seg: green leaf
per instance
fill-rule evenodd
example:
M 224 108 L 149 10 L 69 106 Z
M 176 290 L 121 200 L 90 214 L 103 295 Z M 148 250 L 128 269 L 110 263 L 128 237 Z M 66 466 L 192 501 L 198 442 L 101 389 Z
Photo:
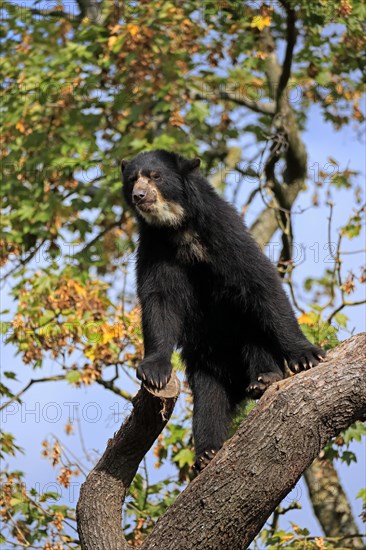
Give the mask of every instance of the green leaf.
M 362 437 L 366 435 L 366 425 L 360 421 L 353 424 L 343 433 L 343 437 L 346 444 L 348 444 L 352 441 L 354 440 L 358 442 L 360 442 L 362 438 Z
M 80 381 L 81 376 L 80 372 L 76 370 L 73 370 L 67 373 L 65 378 L 67 379 L 69 383 L 76 383 Z
M 47 492 L 41 494 L 40 497 L 40 501 L 43 502 L 49 500 L 49 499 L 56 500 L 56 501 L 60 499 L 60 494 L 56 492 L 51 491 L 47 491 Z
M 178 463 L 179 467 L 179 468 L 183 468 L 186 465 L 190 466 L 194 461 L 194 453 L 189 449 L 182 449 L 174 456 L 173 461 Z
M 0 321 L 0 333 L 4 335 L 7 333 L 11 325 L 11 323 L 10 322 L 6 322 Z
M 334 318 L 335 318 L 335 320 L 340 327 L 344 327 L 344 329 L 347 325 L 347 322 L 349 318 L 344 314 L 342 313 L 337 313 Z
M 356 454 L 350 451 L 343 451 L 341 455 L 341 461 L 344 462 L 348 465 L 349 465 L 353 462 L 357 462 L 357 459 Z
M 17 380 L 16 375 L 16 373 L 11 371 L 4 371 L 3 373 L 6 378 L 14 380 Z

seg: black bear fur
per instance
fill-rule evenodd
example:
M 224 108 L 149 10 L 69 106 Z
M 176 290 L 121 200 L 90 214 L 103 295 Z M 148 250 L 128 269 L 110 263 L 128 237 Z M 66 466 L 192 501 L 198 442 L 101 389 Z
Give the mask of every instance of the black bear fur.
M 285 362 L 294 373 L 316 366 L 324 355 L 323 351 L 309 342 L 302 333 L 276 270 L 246 229 L 236 210 L 221 197 L 198 171 L 199 159 L 189 161 L 174 153 L 158 150 L 139 154 L 134 160 L 122 162 L 124 196 L 139 220 L 139 241 L 137 257 L 137 289 L 141 306 L 145 356 L 137 371 L 138 378 L 151 388 L 163 388 L 171 376 L 171 354 L 176 347 L 180 348 L 194 402 L 193 429 L 198 469 L 220 448 L 227 437 L 230 418 L 236 406 L 246 397 L 259 398 L 270 384 L 284 377 Z

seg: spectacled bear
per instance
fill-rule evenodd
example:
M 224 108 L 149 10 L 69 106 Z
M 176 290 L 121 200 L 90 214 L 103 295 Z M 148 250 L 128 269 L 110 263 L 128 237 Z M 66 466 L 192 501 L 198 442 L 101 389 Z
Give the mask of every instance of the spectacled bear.
M 139 240 L 137 256 L 137 289 L 142 311 L 142 321 L 145 356 L 137 371 L 137 377 L 147 386 L 153 389 L 164 388 L 172 373 L 171 358 L 174 347 L 180 347 L 185 365 L 188 382 L 193 394 L 193 433 L 197 458 L 196 470 L 202 469 L 227 438 L 231 413 L 246 396 L 258 399 L 272 382 L 283 380 L 285 362 L 294 373 L 316 366 L 324 355 L 323 351 L 309 342 L 302 333 L 276 270 L 246 229 L 236 210 L 222 198 L 199 172 L 200 159 L 188 160 L 177 154 L 161 150 L 142 153 L 130 161 L 122 161 L 123 188 L 125 199 L 137 216 L 139 224 Z

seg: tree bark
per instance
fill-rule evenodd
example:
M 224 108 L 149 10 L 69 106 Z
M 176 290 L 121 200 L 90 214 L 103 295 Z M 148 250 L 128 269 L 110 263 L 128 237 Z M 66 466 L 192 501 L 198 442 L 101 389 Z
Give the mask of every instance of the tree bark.
M 174 374 L 168 385 L 161 391 L 151 392 L 142 387 L 132 402 L 134 408 L 131 414 L 122 425 L 118 432 L 108 442 L 107 448 L 98 463 L 88 476 L 81 489 L 76 511 L 78 528 L 82 550 L 121 550 L 128 546 L 121 529 L 122 507 L 128 489 L 137 471 L 139 464 L 167 423 L 173 411 L 180 389 L 180 383 Z
M 330 352 L 322 365 L 275 384 L 267 391 L 233 437 L 228 441 L 207 468 L 194 480 L 160 519 L 153 531 L 142 546 L 142 550 L 186 550 L 192 548 L 196 550 L 241 550 L 247 548 L 277 505 L 292 489 L 304 471 L 318 455 L 325 443 L 354 422 L 366 417 L 366 401 L 365 334 L 361 334 L 344 342 Z M 134 410 L 110 444 L 101 460 L 83 485 L 77 509 L 79 530 L 83 550 L 120 550 L 127 546 L 121 530 L 121 508 L 126 492 L 141 459 L 165 424 L 160 415 L 162 400 L 149 396 L 143 388 L 138 395 Z
M 308 489 L 314 512 L 321 526 L 324 533 L 327 537 L 338 537 L 342 539 L 348 535 L 353 535 L 359 531 L 353 517 L 350 504 L 340 482 L 337 472 L 331 461 L 324 458 L 320 458 L 315 460 L 311 466 L 305 471 L 304 476 Z M 355 549 L 365 549 L 365 545 L 361 538 L 354 537 L 349 542 L 349 547 Z M 341 540 L 339 544 L 333 543 L 335 547 L 344 547 L 344 540 Z

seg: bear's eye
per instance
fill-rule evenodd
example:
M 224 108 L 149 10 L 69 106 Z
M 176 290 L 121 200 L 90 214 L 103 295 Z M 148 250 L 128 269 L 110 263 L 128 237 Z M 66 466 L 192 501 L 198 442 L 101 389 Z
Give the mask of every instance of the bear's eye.
M 129 179 L 130 183 L 135 183 L 138 177 L 138 172 L 136 171 L 134 171 L 130 177 Z
M 155 180 L 159 180 L 161 176 L 160 175 L 158 172 L 151 172 L 150 175 L 151 178 Z

